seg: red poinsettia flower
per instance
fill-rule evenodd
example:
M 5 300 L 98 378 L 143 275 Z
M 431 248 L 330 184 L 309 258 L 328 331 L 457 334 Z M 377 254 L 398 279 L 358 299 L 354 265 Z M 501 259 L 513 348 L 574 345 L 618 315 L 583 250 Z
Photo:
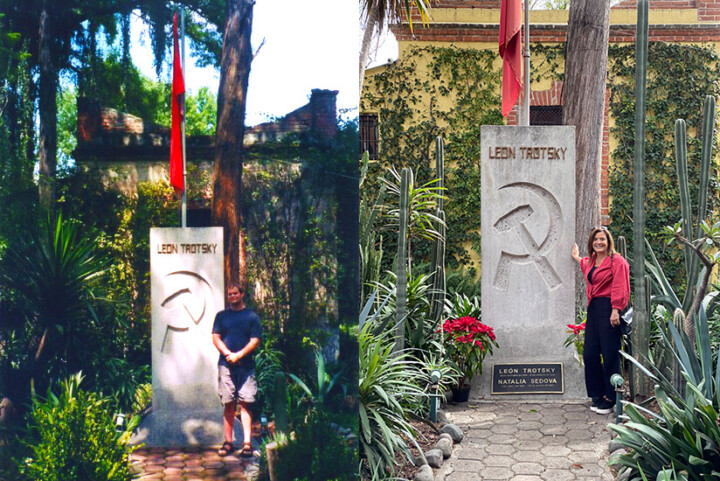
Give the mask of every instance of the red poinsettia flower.
M 484 357 L 488 354 L 492 355 L 492 349 L 497 346 L 496 338 L 492 328 L 482 323 L 476 318 L 469 316 L 464 316 L 459 318 L 445 320 L 438 332 L 444 333 L 443 338 L 446 349 L 448 353 L 463 374 L 463 378 L 460 383 L 461 385 L 470 381 L 475 374 L 482 372 L 482 365 Z
M 579 335 L 581 331 L 585 330 L 585 324 L 584 322 L 582 323 L 577 325 L 571 324 L 567 324 L 568 328 L 572 329 L 574 335 Z

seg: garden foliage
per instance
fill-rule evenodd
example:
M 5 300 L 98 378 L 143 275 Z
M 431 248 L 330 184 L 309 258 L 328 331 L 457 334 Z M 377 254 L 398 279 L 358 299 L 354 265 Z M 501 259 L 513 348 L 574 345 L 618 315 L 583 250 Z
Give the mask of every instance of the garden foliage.
M 129 458 L 133 448 L 127 444 L 132 429 L 137 423 L 132 421 L 125 430 L 118 431 L 114 421 L 109 399 L 81 389 L 82 374 L 78 373 L 63 381 L 59 397 L 49 391 L 46 399 L 35 398 L 33 402 L 28 436 L 24 441 L 32 452 L 27 459 L 19 460 L 18 470 L 22 479 L 50 481 L 128 481 L 133 477 L 130 471 Z
M 393 353 L 393 340 L 386 334 L 374 335 L 372 329 L 374 320 L 362 322 L 359 339 L 360 357 L 359 400 L 361 464 L 364 479 L 384 479 L 395 466 L 397 454 L 404 452 L 411 461 L 410 454 L 403 435 L 414 441 L 414 430 L 408 421 L 411 413 L 417 409 L 417 402 L 426 396 L 418 382 L 423 376 L 420 363 L 406 350 Z
M 392 165 L 396 168 L 412 167 L 419 186 L 435 179 L 430 163 L 435 137 L 442 136 L 445 141 L 446 189 L 445 194 L 450 200 L 445 206 L 447 233 L 446 249 L 449 266 L 470 265 L 480 254 L 480 191 L 477 187 L 480 183 L 479 149 L 480 125 L 497 125 L 503 123 L 498 94 L 501 73 L 492 67 L 497 52 L 462 48 L 425 46 L 412 48 L 399 60 L 373 76 L 368 76 L 361 101 L 361 111 L 377 113 L 381 121 L 379 125 L 382 142 L 378 162 L 370 165 L 366 185 L 371 192 L 377 189 L 376 179 L 384 174 L 384 168 Z M 420 262 L 430 260 L 433 243 L 429 241 L 418 241 L 413 256 Z M 388 237 L 384 242 L 384 250 L 393 252 L 397 241 Z M 392 259 L 385 259 L 384 270 L 389 270 Z
M 674 224 L 679 218 L 680 192 L 676 181 L 675 148 L 673 135 L 676 119 L 684 119 L 690 131 L 687 140 L 687 177 L 694 180 L 700 177 L 702 102 L 706 95 L 720 96 L 719 74 L 720 58 L 717 53 L 708 47 L 650 42 L 648 51 L 647 112 L 645 149 L 646 173 L 646 238 L 654 249 L 665 272 L 679 294 L 683 294 L 687 287 L 684 282 L 684 265 L 681 251 L 664 249 L 659 236 L 665 226 Z M 610 112 L 616 120 L 611 132 L 618 140 L 617 147 L 611 153 L 612 160 L 609 175 L 609 190 L 613 200 L 609 208 L 614 230 L 628 237 L 628 245 L 633 246 L 632 213 L 633 178 L 630 174 L 634 148 L 634 84 L 635 58 L 633 45 L 609 47 L 609 66 Z M 715 166 L 711 169 L 707 208 L 708 216 L 714 216 L 720 207 L 717 170 Z M 689 198 L 698 199 L 699 183 L 692 181 L 689 186 Z M 713 166 L 717 165 L 717 147 L 713 146 Z

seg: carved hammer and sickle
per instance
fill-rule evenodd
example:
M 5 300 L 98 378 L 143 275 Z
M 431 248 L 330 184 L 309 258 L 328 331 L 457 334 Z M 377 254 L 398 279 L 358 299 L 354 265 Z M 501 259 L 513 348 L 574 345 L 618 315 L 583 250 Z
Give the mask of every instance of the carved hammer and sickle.
M 177 271 L 169 273 L 165 277 L 166 282 L 170 279 L 176 280 L 172 285 L 175 289 L 160 303 L 163 309 L 174 311 L 173 316 L 168 319 L 161 352 L 170 353 L 172 349 L 172 341 L 174 334 L 189 331 L 190 325 L 198 326 L 205 316 L 208 302 L 212 297 L 212 288 L 207 280 L 202 276 L 192 271 Z
M 494 281 L 494 286 L 502 290 L 507 290 L 511 268 L 514 263 L 519 265 L 534 264 L 542 278 L 551 291 L 563 283 L 545 256 L 559 239 L 562 228 L 562 212 L 559 204 L 553 195 L 545 189 L 535 184 L 520 182 L 504 185 L 499 190 L 512 187 L 521 188 L 533 193 L 543 200 L 548 210 L 549 216 L 549 225 L 548 234 L 539 246 L 525 225 L 525 221 L 533 215 L 534 211 L 527 203 L 514 208 L 502 216 L 495 222 L 494 227 L 500 234 L 515 232 L 526 252 L 525 254 L 513 254 L 502 250 Z

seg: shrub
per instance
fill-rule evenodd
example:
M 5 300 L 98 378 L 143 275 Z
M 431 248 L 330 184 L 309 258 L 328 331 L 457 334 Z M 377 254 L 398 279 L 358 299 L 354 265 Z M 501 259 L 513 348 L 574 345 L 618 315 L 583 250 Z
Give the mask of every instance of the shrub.
M 629 480 L 640 480 L 644 474 L 649 479 L 663 479 L 667 470 L 677 471 L 680 478 L 693 480 L 716 479 L 720 476 L 720 429 L 718 412 L 720 404 L 720 366 L 713 364 L 709 342 L 707 319 L 702 306 L 695 320 L 695 327 L 697 334 L 697 345 L 693 345 L 686 334 L 669 321 L 667 327 L 672 337 L 665 336 L 664 329 L 660 331 L 665 348 L 679 363 L 685 382 L 683 387 L 676 386 L 656 366 L 650 363 L 646 367 L 627 354 L 621 353 L 656 384 L 654 390 L 661 412 L 656 415 L 630 402 L 624 410 L 630 421 L 623 425 L 609 427 L 618 433 L 616 441 L 632 450 L 628 453 L 614 457 L 611 462 L 630 472 Z M 646 420 L 641 411 L 653 416 Z
M 25 479 L 49 481 L 124 481 L 132 479 L 129 466 L 129 456 L 134 448 L 126 444 L 136 421 L 131 422 L 125 432 L 118 432 L 109 405 L 109 399 L 80 389 L 82 376 L 79 372 L 63 382 L 60 398 L 50 392 L 46 400 L 34 399 L 29 427 L 30 435 L 24 442 L 31 449 L 31 457 L 23 461 L 18 470 Z
M 380 337 L 373 335 L 370 327 L 372 322 L 367 322 L 361 328 L 359 340 L 360 360 L 359 392 L 360 402 L 360 441 L 363 475 L 368 478 L 383 479 L 394 466 L 396 451 L 403 451 L 412 460 L 403 436 L 414 440 L 414 431 L 408 420 L 410 413 L 418 410 L 420 401 L 425 401 L 426 395 L 418 384 L 418 380 L 424 377 L 418 363 L 407 349 L 393 354 L 393 341 L 386 336 Z M 373 303 L 374 294 L 367 303 Z
M 684 476 L 678 479 L 704 480 L 717 479 L 720 474 L 720 452 L 717 448 L 720 444 L 720 426 L 718 426 L 718 413 L 713 406 L 712 401 L 704 397 L 699 388 L 688 378 L 687 389 L 688 395 L 683 399 L 665 392 L 660 386 L 655 386 L 655 394 L 662 413 L 647 420 L 635 405 L 626 406 L 626 413 L 631 421 L 623 425 L 609 425 L 618 435 L 617 440 L 622 444 L 630 448 L 632 452 L 614 457 L 610 463 L 626 467 L 631 472 L 630 480 L 640 480 L 643 472 L 651 479 L 665 479 L 660 477 L 668 470 L 673 470 Z
M 315 481 L 323 481 L 336 480 L 341 481 L 357 479 L 357 468 L 358 464 L 356 447 L 349 444 L 336 430 L 330 423 L 326 415 L 320 412 L 313 410 L 306 425 L 295 431 L 295 436 L 290 438 L 284 443 L 279 443 L 278 454 L 278 464 L 275 468 L 276 478 L 282 480 Z

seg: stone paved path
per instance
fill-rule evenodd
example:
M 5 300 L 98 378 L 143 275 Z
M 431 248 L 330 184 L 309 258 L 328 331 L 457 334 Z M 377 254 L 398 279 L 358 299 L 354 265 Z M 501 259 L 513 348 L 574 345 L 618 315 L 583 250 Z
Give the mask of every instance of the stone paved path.
M 458 425 L 465 433 L 465 439 L 459 444 L 455 444 L 452 456 L 446 460 L 436 474 L 435 481 L 513 480 L 518 481 L 567 481 L 614 480 L 615 476 L 608 466 L 610 433 L 608 423 L 614 422 L 614 414 L 599 415 L 589 410 L 589 402 L 545 402 L 512 401 L 470 402 L 466 404 L 446 405 L 444 410 L 447 421 Z
M 256 479 L 259 473 L 257 459 L 246 459 L 234 454 L 223 457 L 218 456 L 217 452 L 218 446 L 213 448 L 140 448 L 134 452 L 131 459 L 134 467 L 141 473 L 139 480 L 144 481 L 236 481 L 240 480 L 247 481 Z

